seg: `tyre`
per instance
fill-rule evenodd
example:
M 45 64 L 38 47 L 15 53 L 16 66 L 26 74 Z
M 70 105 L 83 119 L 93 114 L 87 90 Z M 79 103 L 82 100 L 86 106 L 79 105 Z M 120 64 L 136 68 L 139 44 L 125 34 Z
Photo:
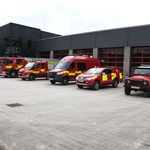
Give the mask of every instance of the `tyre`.
M 130 95 L 131 91 L 131 89 L 127 87 L 125 87 L 124 91 L 126 95 Z
M 17 77 L 17 72 L 15 71 L 11 71 L 10 73 L 10 77 L 13 78 Z
M 56 82 L 52 80 L 49 82 L 54 85 Z
M 29 78 L 29 80 L 35 80 L 35 79 L 34 75 L 30 75 Z
M 63 85 L 68 85 L 69 80 L 68 77 L 64 77 L 64 78 L 62 82 Z
M 147 91 L 147 96 L 150 97 L 150 90 Z
M 81 89 L 82 87 L 83 89 L 83 85 L 77 85 L 77 87 Z
M 25 78 L 20 78 L 23 80 L 25 80 Z
M 117 88 L 118 86 L 118 80 L 114 80 L 113 85 L 112 83 L 112 87 Z
M 99 81 L 95 81 L 95 82 L 92 88 L 95 90 L 98 90 L 100 87 Z

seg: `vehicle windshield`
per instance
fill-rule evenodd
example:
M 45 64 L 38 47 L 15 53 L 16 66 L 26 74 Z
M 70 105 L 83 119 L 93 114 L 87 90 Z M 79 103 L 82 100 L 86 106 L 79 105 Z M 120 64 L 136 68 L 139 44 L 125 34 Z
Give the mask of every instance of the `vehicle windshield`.
M 136 68 L 134 71 L 134 75 L 137 75 L 135 74 L 140 75 L 150 75 L 150 68 Z
M 13 63 L 13 61 L 8 59 L 4 59 L 3 61 L 2 59 L 2 64 L 4 65 L 8 65 Z
M 103 69 L 99 68 L 94 68 L 90 69 L 86 72 L 89 74 L 97 74 L 101 73 Z
M 55 69 L 67 69 L 69 64 L 69 62 L 60 62 L 56 65 Z
M 34 65 L 35 63 L 34 62 L 30 62 L 26 64 L 25 68 L 27 68 L 31 69 Z

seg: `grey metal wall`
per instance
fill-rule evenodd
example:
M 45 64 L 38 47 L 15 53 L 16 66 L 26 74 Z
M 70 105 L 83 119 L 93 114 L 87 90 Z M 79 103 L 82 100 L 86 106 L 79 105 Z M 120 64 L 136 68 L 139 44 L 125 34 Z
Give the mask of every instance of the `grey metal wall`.
M 39 40 L 38 45 L 38 51 L 60 50 L 67 49 L 79 49 L 98 48 L 120 47 L 131 46 L 150 46 L 150 25 L 145 25 L 147 26 L 142 26 L 123 28 L 110 30 L 98 31 L 89 33 L 75 34 L 77 35 L 62 36 L 48 39 L 44 40 Z
M 37 42 L 37 48 L 39 51 L 43 51 L 58 50 L 63 50 L 70 49 L 71 46 L 72 48 L 71 40 L 72 42 L 71 37 L 72 36 L 61 36 L 57 37 L 51 38 L 51 41 L 50 39 L 40 40 Z
M 128 45 L 137 46 L 150 46 L 150 25 L 148 26 L 143 26 L 135 28 L 129 28 L 128 31 Z
M 0 55 L 4 55 L 4 49 L 6 49 L 6 44 L 4 38 L 13 39 L 19 41 L 21 49 L 21 56 L 34 57 L 37 55 L 37 40 L 42 39 L 40 38 L 45 38 L 49 37 L 58 36 L 58 34 L 50 33 L 46 32 L 36 28 L 26 26 L 13 23 L 10 23 L 4 26 L 0 27 Z
M 40 39 L 49 38 L 59 36 L 61 35 L 56 34 L 43 31 L 39 32 L 41 33 Z
M 6 37 L 10 36 L 10 24 L 7 24 L 7 25 L 0 27 L 0 38 L 6 38 Z
M 117 30 L 112 30 L 97 32 L 96 35 L 96 47 L 99 48 L 114 47 L 119 47 L 126 46 L 127 44 L 127 36 L 128 32 L 127 29 L 119 29 Z

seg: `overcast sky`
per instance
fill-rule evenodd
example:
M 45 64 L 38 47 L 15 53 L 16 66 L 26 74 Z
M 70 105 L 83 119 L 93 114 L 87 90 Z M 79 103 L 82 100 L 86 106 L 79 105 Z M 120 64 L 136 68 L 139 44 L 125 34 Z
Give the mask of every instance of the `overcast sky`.
M 150 24 L 150 0 L 0 0 L 0 26 L 4 25 L 10 22 L 21 24 L 33 27 L 40 28 L 41 30 L 59 34 L 64 35 L 79 33 L 93 31 L 108 29 L 139 25 Z

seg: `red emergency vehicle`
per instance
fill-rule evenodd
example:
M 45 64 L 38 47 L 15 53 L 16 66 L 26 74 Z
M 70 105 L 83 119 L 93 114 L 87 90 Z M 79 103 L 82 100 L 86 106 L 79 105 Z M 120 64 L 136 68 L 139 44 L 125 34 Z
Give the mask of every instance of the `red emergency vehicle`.
M 78 87 L 79 88 L 83 88 L 84 86 L 97 90 L 102 86 L 107 85 L 111 85 L 116 88 L 121 80 L 120 71 L 116 68 L 104 68 L 98 67 L 100 68 L 92 68 L 90 69 L 86 72 L 77 76 L 76 80 L 76 84 Z
M 2 58 L 1 61 L 1 66 L 2 66 L 1 68 L 5 77 L 16 77 L 18 76 L 18 72 L 20 68 L 22 68 L 27 64 L 27 60 L 25 58 L 19 57 L 5 57 L 7 58 Z
M 150 65 L 144 65 L 134 68 L 134 70 L 132 76 L 125 79 L 124 91 L 126 95 L 130 95 L 131 91 L 136 91 L 134 92 L 140 91 L 147 92 L 148 97 L 150 97 Z
M 91 68 L 96 66 L 100 66 L 100 61 L 96 58 L 94 58 L 86 56 L 66 56 L 59 62 L 53 70 L 50 70 L 49 75 L 49 79 L 51 83 L 51 84 L 55 84 L 56 82 L 60 82 L 64 85 L 67 85 L 69 81 L 75 81 L 76 77 L 80 74 Z
M 48 66 L 48 61 L 36 61 L 32 62 L 28 62 L 26 66 L 23 68 L 19 70 L 18 76 L 24 80 L 28 79 L 29 80 L 35 80 L 35 78 L 39 78 L 43 77 L 41 78 L 45 77 L 47 80 L 48 76 L 49 69 Z

